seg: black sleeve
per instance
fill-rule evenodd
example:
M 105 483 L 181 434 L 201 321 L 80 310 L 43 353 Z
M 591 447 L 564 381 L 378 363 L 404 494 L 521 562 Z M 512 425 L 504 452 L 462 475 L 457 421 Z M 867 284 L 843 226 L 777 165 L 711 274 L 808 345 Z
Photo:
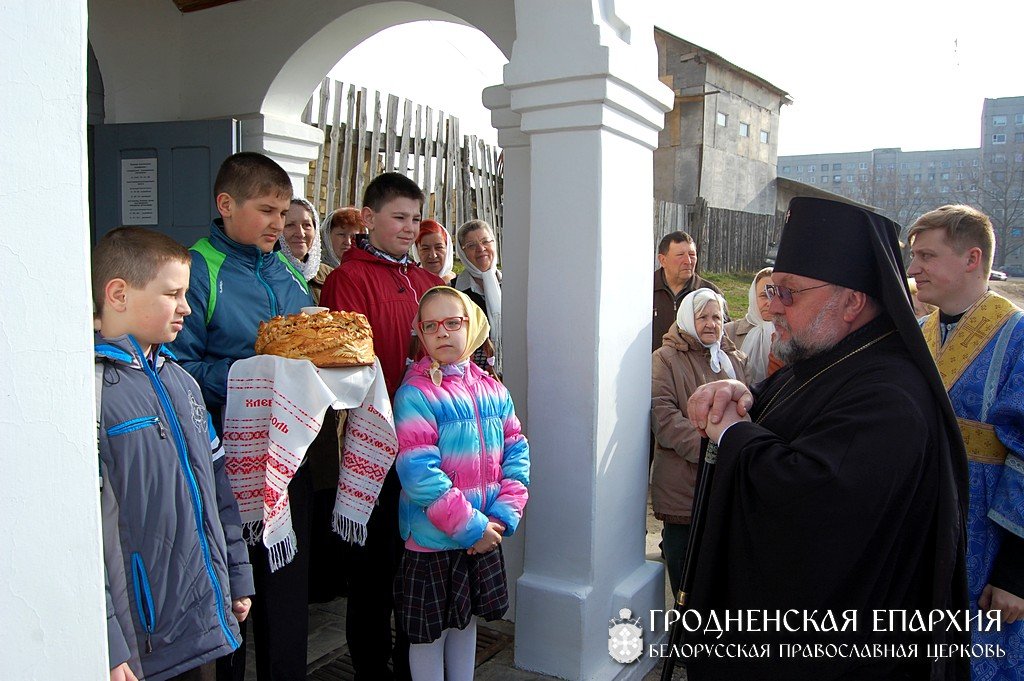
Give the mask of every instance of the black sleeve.
M 1003 540 L 995 560 L 989 583 L 993 586 L 1020 597 L 1024 598 L 1024 539 L 1004 530 L 1003 531 Z

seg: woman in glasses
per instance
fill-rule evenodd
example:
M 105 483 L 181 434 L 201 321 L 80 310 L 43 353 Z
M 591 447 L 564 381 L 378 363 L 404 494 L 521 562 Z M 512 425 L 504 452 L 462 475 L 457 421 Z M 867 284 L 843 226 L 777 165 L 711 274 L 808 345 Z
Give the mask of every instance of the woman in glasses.
M 652 506 L 656 517 L 663 521 L 662 546 L 673 594 L 678 591 L 690 527 L 692 503 L 699 459 L 701 437 L 687 416 L 687 400 L 700 385 L 720 379 L 735 379 L 745 382 L 743 363 L 733 343 L 723 334 L 725 299 L 710 289 L 697 289 L 684 297 L 677 310 L 676 321 L 663 336 L 663 344 L 653 355 L 651 420 L 655 443 L 651 479 Z
M 489 223 L 482 220 L 470 220 L 462 225 L 457 232 L 456 246 L 459 259 L 464 264 L 464 270 L 456 279 L 453 287 L 465 293 L 484 310 L 490 325 L 490 338 L 495 350 L 493 361 L 498 375 L 502 375 L 501 356 L 501 273 L 497 266 L 497 244 Z M 486 360 L 478 351 L 472 360 L 483 368 Z
M 745 357 L 744 366 L 748 381 L 752 385 L 765 379 L 783 365 L 771 353 L 771 345 L 774 333 L 774 327 L 769 309 L 770 300 L 767 288 L 772 285 L 772 268 L 768 267 L 757 272 L 748 291 L 748 309 L 744 318 L 724 324 L 724 333 Z

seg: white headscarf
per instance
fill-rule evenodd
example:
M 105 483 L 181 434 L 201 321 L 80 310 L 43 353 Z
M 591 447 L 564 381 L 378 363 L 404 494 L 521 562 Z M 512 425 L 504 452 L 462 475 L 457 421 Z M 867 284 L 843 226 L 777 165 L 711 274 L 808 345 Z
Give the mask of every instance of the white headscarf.
M 455 238 L 458 257 L 464 266 L 464 274 L 468 272 L 470 290 L 484 297 L 486 312 L 490 325 L 490 338 L 495 348 L 496 370 L 499 375 L 503 374 L 501 366 L 501 335 L 502 297 L 500 285 L 501 275 L 497 268 L 498 258 L 497 248 L 495 246 L 495 257 L 492 261 L 491 267 L 486 271 L 479 270 L 465 253 L 460 242 Z M 495 238 L 489 226 L 488 226 L 475 231 L 485 232 L 488 238 Z M 463 285 L 463 274 L 457 281 L 457 287 Z M 482 287 L 477 281 L 482 281 Z
M 443 279 L 452 272 L 454 256 L 453 242 L 454 240 L 444 227 L 437 223 L 441 228 L 445 246 L 445 252 L 442 270 L 437 276 Z M 422 265 L 418 252 L 418 243 L 414 243 L 411 249 L 411 253 L 413 260 L 417 263 Z M 429 234 L 438 232 L 426 232 Z
M 736 373 L 728 356 L 721 348 L 722 331 L 716 341 L 710 345 L 703 342 L 696 331 L 695 316 L 700 313 L 708 302 L 714 301 L 718 303 L 723 316 L 726 304 L 724 298 L 710 289 L 701 288 L 693 291 L 684 297 L 677 310 L 676 322 L 679 328 L 694 338 L 702 345 L 710 350 L 710 364 L 713 372 L 718 373 L 724 370 L 729 378 L 736 379 Z
M 283 231 L 278 240 L 282 251 L 288 259 L 301 273 L 308 282 L 318 274 L 321 260 L 321 252 L 319 216 L 317 211 L 307 199 L 295 197 L 291 199 L 291 205 L 300 205 L 309 213 L 313 221 L 314 231 L 314 237 L 308 251 L 305 261 L 301 261 L 295 257 L 287 243 Z
M 759 280 L 755 279 L 748 291 L 748 308 L 745 319 L 752 327 L 745 337 L 740 349 L 747 357 L 745 366 L 749 385 L 762 381 L 766 377 L 771 347 L 772 337 L 775 331 L 773 322 L 764 320 L 761 316 L 758 306 L 758 290 L 760 282 L 770 274 L 766 275 Z

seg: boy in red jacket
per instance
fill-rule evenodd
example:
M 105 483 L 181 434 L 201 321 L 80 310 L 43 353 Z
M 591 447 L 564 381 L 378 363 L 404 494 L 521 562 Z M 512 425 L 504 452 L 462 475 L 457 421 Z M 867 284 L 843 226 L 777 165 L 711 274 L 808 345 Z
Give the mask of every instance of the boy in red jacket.
M 374 349 L 382 367 L 389 396 L 392 400 L 403 379 L 420 296 L 433 286 L 442 286 L 444 281 L 420 267 L 409 258 L 409 250 L 418 233 L 424 196 L 417 183 L 398 173 L 384 173 L 373 180 L 365 189 L 361 216 L 369 231 L 368 236 L 358 235 L 356 244 L 344 253 L 341 264 L 325 280 L 319 303 L 333 310 L 359 312 L 366 316 L 373 331 Z M 398 530 L 398 499 L 400 486 L 393 467 L 384 482 L 379 501 L 368 522 L 366 545 L 353 547 L 346 632 L 357 681 L 410 678 L 408 664 L 408 638 L 399 627 L 392 652 L 390 624 L 393 601 L 393 581 L 402 555 L 403 545 Z M 394 674 L 387 666 L 388 659 L 393 657 Z

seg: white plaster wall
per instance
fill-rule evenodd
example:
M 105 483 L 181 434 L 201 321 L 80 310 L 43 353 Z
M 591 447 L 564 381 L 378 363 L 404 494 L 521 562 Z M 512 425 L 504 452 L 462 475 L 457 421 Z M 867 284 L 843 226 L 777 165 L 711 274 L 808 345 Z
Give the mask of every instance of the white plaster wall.
M 5 158 L 0 166 L 3 246 L 0 250 L 0 285 L 6 301 L 0 319 L 0 461 L 3 467 L 4 494 L 0 494 L 0 514 L 4 527 L 0 544 L 0 680 L 98 680 L 107 678 L 105 622 L 99 526 L 89 273 L 85 117 L 86 0 L 35 0 L 0 5 L 0 64 L 0 148 Z M 46 236 L 44 243 L 23 230 L 27 212 L 45 214 Z
M 349 0 L 314 2 L 307 0 L 248 0 L 181 15 L 170 0 L 89 0 L 90 14 L 89 36 L 104 77 L 107 123 L 200 119 L 258 114 L 297 119 L 315 86 L 350 48 L 390 25 L 426 19 L 444 20 L 473 25 L 488 35 L 505 54 L 510 55 L 515 34 L 514 3 L 507 0 L 436 0 L 380 2 Z M 416 68 L 414 51 L 410 48 L 409 67 Z
M 182 16 L 171 0 L 88 0 L 89 20 L 88 35 L 104 81 L 105 123 L 124 123 L 177 120 L 181 118 L 181 90 L 182 72 L 180 63 Z

